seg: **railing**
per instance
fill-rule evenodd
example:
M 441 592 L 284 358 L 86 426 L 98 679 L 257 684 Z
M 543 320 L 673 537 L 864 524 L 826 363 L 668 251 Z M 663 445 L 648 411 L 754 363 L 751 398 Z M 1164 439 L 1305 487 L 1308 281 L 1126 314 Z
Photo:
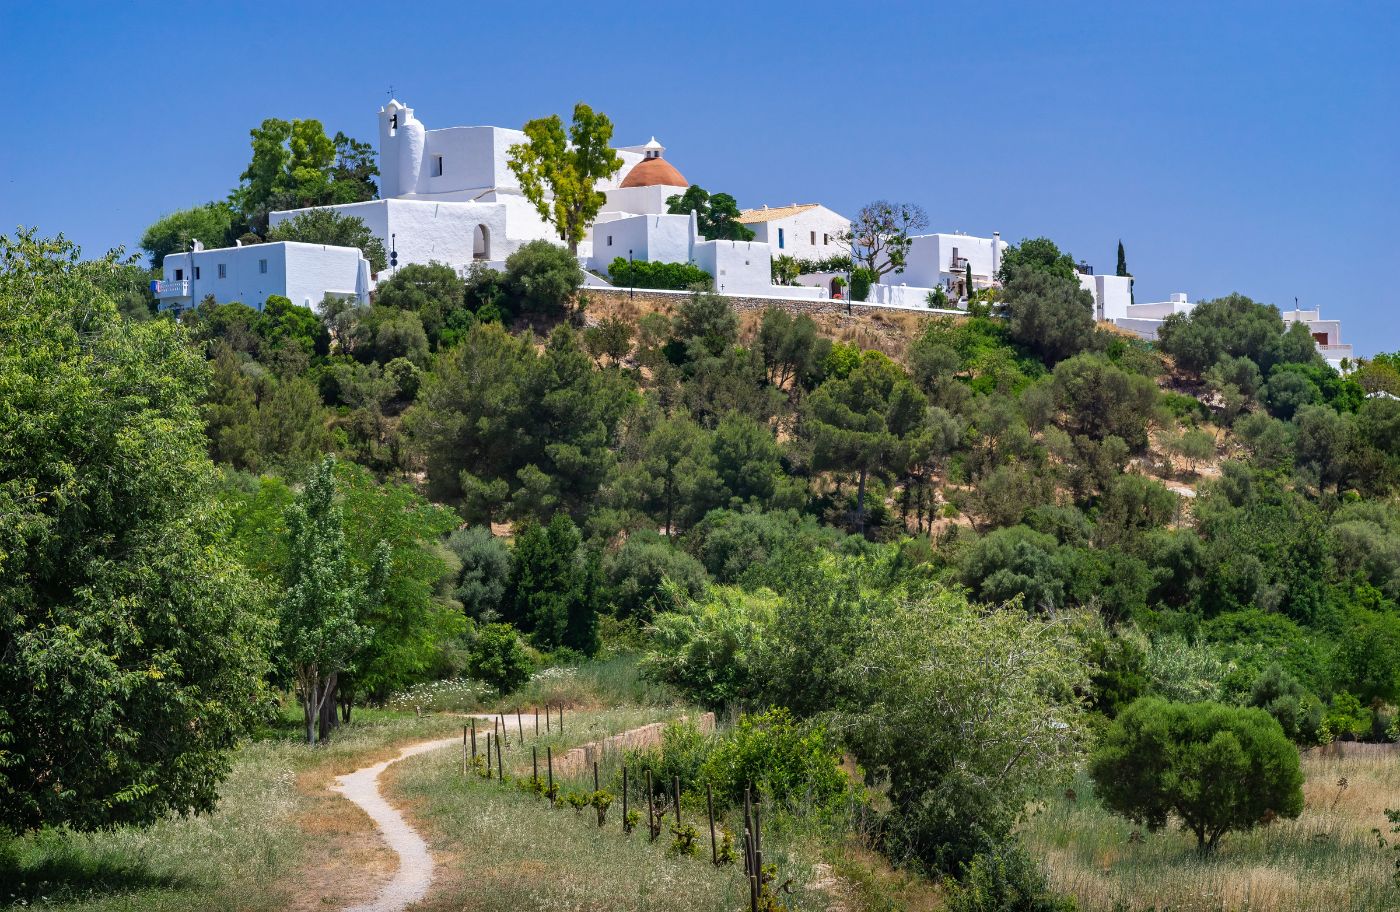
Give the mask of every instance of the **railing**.
M 190 280 L 152 280 L 151 285 L 151 291 L 157 297 L 185 297 L 190 295 Z
M 949 269 L 950 272 L 965 271 L 968 261 L 967 257 L 955 256 L 952 259 Z

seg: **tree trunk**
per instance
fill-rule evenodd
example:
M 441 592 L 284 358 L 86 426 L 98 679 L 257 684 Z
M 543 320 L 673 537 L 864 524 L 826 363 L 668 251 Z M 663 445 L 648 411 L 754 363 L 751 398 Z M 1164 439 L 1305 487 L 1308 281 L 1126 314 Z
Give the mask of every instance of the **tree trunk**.
M 860 471 L 858 486 L 857 501 L 857 524 L 858 534 L 863 535 L 865 528 L 864 503 L 868 471 L 866 468 L 862 467 Z
M 322 692 L 317 714 L 320 740 L 325 741 L 329 739 L 331 731 L 337 722 L 333 697 L 336 687 L 337 673 L 332 673 L 322 682 Z

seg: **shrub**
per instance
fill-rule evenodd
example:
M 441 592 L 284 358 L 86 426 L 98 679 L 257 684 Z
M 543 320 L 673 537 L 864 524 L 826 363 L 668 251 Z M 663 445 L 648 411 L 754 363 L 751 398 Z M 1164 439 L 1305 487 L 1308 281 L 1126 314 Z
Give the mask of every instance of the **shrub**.
M 1097 793 L 1107 807 L 1154 831 L 1162 829 L 1172 815 L 1182 820 L 1183 827 L 1195 835 L 1200 852 L 1212 852 L 1225 832 L 1250 829 L 1279 817 L 1297 818 L 1303 808 L 1302 781 L 1298 752 L 1276 720 L 1261 708 L 1242 709 L 1211 703 L 1181 704 L 1150 697 L 1138 700 L 1121 713 L 1107 731 L 1089 765 Z
M 753 784 L 766 799 L 820 808 L 830 807 L 848 793 L 848 779 L 840 767 L 840 758 L 822 724 L 798 725 L 787 708 L 775 708 L 761 714 L 741 716 L 736 726 L 722 738 L 710 753 L 701 772 L 702 778 L 712 784 L 718 797 L 732 804 L 742 801 L 745 785 Z
M 851 299 L 857 301 L 867 301 L 870 287 L 878 277 L 874 271 L 865 267 L 857 267 L 851 271 L 850 285 L 851 293 Z
M 1059 897 L 1050 892 L 1043 874 L 1024 850 L 1008 842 L 987 852 L 977 854 L 965 868 L 961 883 L 948 883 L 948 912 L 1073 912 L 1077 905 L 1069 897 Z
M 543 240 L 535 240 L 524 245 L 506 259 L 504 284 L 512 312 L 519 314 L 560 315 L 567 310 L 583 281 L 583 272 L 575 256 L 566 249 Z M 490 305 L 486 305 L 477 311 L 479 319 L 486 319 L 482 312 Z
M 615 284 L 625 287 L 676 290 L 685 290 L 700 286 L 706 288 L 712 287 L 713 281 L 709 274 L 695 264 L 671 262 L 630 261 L 618 256 L 611 262 L 608 272 Z
M 657 790 L 669 790 L 672 777 L 678 777 L 684 788 L 692 788 L 701 780 L 701 774 L 715 742 L 697 729 L 694 723 L 686 721 L 669 724 L 663 731 L 661 743 L 652 747 L 627 753 L 626 764 L 639 777 L 644 775 L 643 771 L 650 768 Z M 620 771 L 616 774 L 620 782 Z
M 631 534 L 621 549 L 607 555 L 602 565 L 609 593 L 616 614 L 621 617 L 649 620 L 658 608 L 658 602 L 664 604 L 663 593 L 664 585 L 668 580 L 686 597 L 694 599 L 701 595 L 708 580 L 703 565 L 693 557 L 672 545 L 660 534 L 653 532 Z
M 515 691 L 529 679 L 531 670 L 528 656 L 515 629 L 507 624 L 494 623 L 483 626 L 478 632 L 469 650 L 468 669 L 473 676 L 487 683 L 504 695 Z
M 1293 741 L 1306 744 L 1317 744 L 1323 733 L 1323 707 L 1320 700 L 1277 663 L 1272 663 L 1255 680 L 1250 697 L 1251 705 L 1265 710 L 1279 722 L 1285 734 Z

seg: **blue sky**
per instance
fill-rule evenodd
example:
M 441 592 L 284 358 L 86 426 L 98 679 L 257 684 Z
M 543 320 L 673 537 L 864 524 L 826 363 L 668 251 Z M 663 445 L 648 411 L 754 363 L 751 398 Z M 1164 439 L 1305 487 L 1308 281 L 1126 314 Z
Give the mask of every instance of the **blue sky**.
M 91 253 L 135 243 L 145 225 L 168 211 L 225 196 L 249 158 L 248 131 L 265 117 L 319 117 L 328 129 L 375 142 L 375 112 L 390 85 L 429 127 L 474 124 L 512 125 L 586 101 L 612 117 L 620 145 L 658 137 L 689 181 L 735 195 L 743 206 L 819 201 L 847 214 L 876 197 L 923 204 L 935 230 L 1050 237 L 1103 272 L 1113 270 L 1117 239 L 1123 239 L 1141 302 L 1184 290 L 1197 299 L 1238 291 L 1278 305 L 1321 306 L 1362 354 L 1400 349 L 1396 285 L 1400 223 L 1400 3 L 850 3 L 412 4 L 55 4 L 0 1 L 0 80 L 11 100 L 0 145 L 0 231 L 27 224 L 74 238 Z

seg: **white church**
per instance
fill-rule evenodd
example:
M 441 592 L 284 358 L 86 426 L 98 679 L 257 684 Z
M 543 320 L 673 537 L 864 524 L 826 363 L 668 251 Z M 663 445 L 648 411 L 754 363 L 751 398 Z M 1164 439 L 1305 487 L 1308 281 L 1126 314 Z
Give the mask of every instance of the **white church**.
M 394 99 L 378 111 L 380 199 L 325 208 L 360 218 L 402 265 L 441 262 L 464 274 L 475 262 L 500 267 L 509 255 L 530 241 L 563 242 L 525 196 L 508 162 L 510 147 L 529 141 L 522 130 L 491 126 L 427 128 L 409 107 Z M 753 241 L 710 240 L 699 234 L 696 216 L 668 214 L 667 198 L 684 192 L 690 183 L 665 156 L 665 147 L 653 137 L 645 144 L 615 148 L 623 163 L 617 173 L 595 185 L 607 198 L 578 254 L 591 285 L 607 286 L 604 277 L 614 259 L 690 263 L 710 274 L 716 290 L 725 294 L 807 300 L 842 297 L 845 278 L 833 272 L 802 275 L 796 285 L 772 285 L 772 262 L 775 255 L 816 262 L 847 253 L 837 239 L 851 226 L 849 218 L 816 203 L 745 209 L 738 220 L 756 234 Z M 164 280 L 153 284 L 162 309 L 187 309 L 211 294 L 217 302 L 241 301 L 260 308 L 271 294 L 314 309 L 328 295 L 367 302 L 375 284 L 387 277 L 371 275 L 365 258 L 354 248 L 282 242 L 171 254 L 164 259 Z M 997 232 L 989 239 L 955 232 L 914 236 L 902 271 L 887 273 L 859 305 L 927 310 L 937 288 L 952 303 L 970 291 L 993 287 L 1006 244 Z M 1162 303 L 1134 304 L 1129 276 L 1097 275 L 1081 266 L 1079 284 L 1094 297 L 1096 318 L 1152 339 L 1166 314 L 1190 309 L 1184 294 Z M 1335 365 L 1351 351 L 1340 342 L 1340 324 L 1303 311 L 1285 315 L 1292 321 L 1308 323 L 1324 356 Z M 307 210 L 271 212 L 274 226 Z

